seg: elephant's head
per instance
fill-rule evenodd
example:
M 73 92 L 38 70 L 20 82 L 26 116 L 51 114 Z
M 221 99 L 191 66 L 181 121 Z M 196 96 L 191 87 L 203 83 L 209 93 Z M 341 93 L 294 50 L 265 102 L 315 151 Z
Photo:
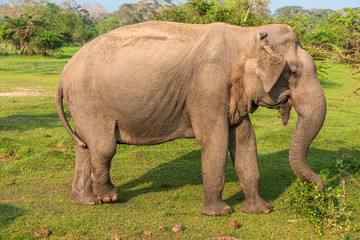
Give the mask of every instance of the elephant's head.
M 291 142 L 289 154 L 290 163 L 295 175 L 304 181 L 313 182 L 318 186 L 321 192 L 324 187 L 322 180 L 309 167 L 307 163 L 307 153 L 309 146 L 320 130 L 324 122 L 326 111 L 326 104 L 325 97 L 318 79 L 316 70 L 316 66 L 311 56 L 305 51 L 301 47 L 299 39 L 292 29 L 286 25 L 268 25 L 259 28 L 258 32 L 256 32 L 256 49 L 251 58 L 247 61 L 245 69 L 245 90 L 249 100 L 249 111 L 257 106 L 264 106 L 270 108 L 279 109 L 282 116 L 283 123 L 286 124 L 289 117 L 291 106 L 293 106 L 298 114 L 298 121 Z

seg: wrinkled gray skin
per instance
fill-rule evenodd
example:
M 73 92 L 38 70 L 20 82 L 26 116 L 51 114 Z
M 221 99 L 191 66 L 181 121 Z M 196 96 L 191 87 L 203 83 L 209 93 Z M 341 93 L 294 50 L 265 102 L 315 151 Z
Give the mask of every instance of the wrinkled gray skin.
M 247 213 L 259 213 L 271 210 L 271 206 L 259 196 L 260 177 L 254 131 L 248 115 L 261 106 L 279 110 L 284 124 L 288 121 L 291 104 L 298 114 L 298 120 L 291 142 L 289 158 L 294 174 L 304 181 L 313 182 L 323 190 L 323 182 L 308 166 L 306 158 L 308 147 L 321 128 L 325 117 L 326 107 L 325 98 L 317 76 L 315 64 L 310 55 L 301 48 L 298 37 L 289 26 L 277 24 L 251 28 L 243 28 L 220 23 L 205 25 L 195 25 L 161 22 L 148 22 L 120 28 L 97 38 L 86 45 L 69 61 L 62 74 L 56 91 L 56 105 L 61 120 L 67 130 L 76 141 L 76 166 L 72 192 L 72 201 L 81 204 L 116 201 L 118 197 L 115 186 L 111 183 L 109 174 L 111 162 L 118 144 L 153 145 L 180 138 L 196 138 L 201 144 L 202 171 L 205 202 L 202 212 L 207 215 L 220 215 L 223 211 L 231 213 L 231 208 L 221 199 L 225 181 L 225 169 L 227 154 L 229 150 L 245 196 L 243 211 Z M 62 105 L 63 97 L 76 126 L 76 134 L 71 130 L 65 118 Z

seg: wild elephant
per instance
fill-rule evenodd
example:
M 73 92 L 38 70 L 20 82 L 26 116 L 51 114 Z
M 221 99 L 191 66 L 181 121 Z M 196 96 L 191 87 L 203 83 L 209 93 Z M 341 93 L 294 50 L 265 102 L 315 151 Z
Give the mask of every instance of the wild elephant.
M 118 196 L 115 186 L 110 181 L 110 165 L 118 144 L 153 145 L 180 138 L 196 138 L 201 144 L 202 173 L 205 202 L 202 213 L 208 215 L 219 215 L 223 211 L 231 213 L 231 208 L 221 199 L 225 181 L 225 166 L 229 150 L 246 199 L 242 208 L 245 213 L 258 213 L 271 210 L 271 206 L 259 196 L 260 177 L 254 131 L 248 115 L 261 106 L 280 110 L 284 125 L 288 120 L 292 105 L 298 114 L 298 121 L 291 142 L 289 158 L 294 174 L 304 181 L 313 182 L 322 190 L 325 184 L 308 166 L 306 157 L 309 146 L 321 128 L 326 114 L 325 98 L 317 76 L 316 66 L 311 56 L 301 48 L 299 39 L 291 27 L 281 24 L 275 24 L 246 28 L 220 23 L 204 25 L 194 25 L 154 21 L 122 27 L 99 37 L 87 44 L 68 62 L 61 75 L 56 92 L 56 106 L 61 121 L 75 141 L 76 168 L 72 189 L 72 201 L 81 204 L 95 204 L 99 201 L 105 202 L 116 201 Z M 75 132 L 71 129 L 64 115 L 63 98 L 75 124 Z

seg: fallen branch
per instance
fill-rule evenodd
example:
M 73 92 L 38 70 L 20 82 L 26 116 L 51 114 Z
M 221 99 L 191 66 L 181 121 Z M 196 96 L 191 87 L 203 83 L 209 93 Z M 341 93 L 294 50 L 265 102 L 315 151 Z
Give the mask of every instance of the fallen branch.
M 352 180 L 360 187 L 360 183 L 353 177 L 352 176 Z
M 345 203 L 346 200 L 346 182 L 349 177 L 348 175 L 347 177 L 342 180 L 341 182 L 343 189 L 343 197 Z
M 352 76 L 360 73 L 360 70 L 352 74 Z
M 355 158 L 348 154 L 344 152 L 343 154 L 348 156 L 349 157 L 354 160 L 357 160 Z M 360 72 L 360 71 L 359 70 L 359 72 Z
M 351 173 L 346 172 L 346 171 L 339 168 L 337 168 L 338 171 L 343 174 L 347 176 L 351 175 L 349 174 Z
M 272 209 L 274 210 L 281 206 L 291 199 L 292 198 L 297 196 L 297 194 L 293 195 L 289 197 L 281 203 Z
M 289 222 L 304 222 L 309 220 L 306 219 L 303 219 L 299 220 L 286 220 Z

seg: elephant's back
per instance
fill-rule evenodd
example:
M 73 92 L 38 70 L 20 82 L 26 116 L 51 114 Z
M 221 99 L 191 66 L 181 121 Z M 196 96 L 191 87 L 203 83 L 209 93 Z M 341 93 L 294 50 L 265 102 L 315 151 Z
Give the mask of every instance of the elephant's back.
M 197 25 L 180 23 L 168 22 L 154 21 L 150 21 L 118 28 L 102 36 L 119 39 L 126 42 L 126 40 L 132 41 L 137 40 L 142 40 L 144 41 L 154 39 L 160 39 L 177 42 L 189 41 L 197 37 L 197 35 L 205 29 L 207 25 Z
M 207 25 L 196 25 L 167 22 L 151 21 L 118 28 L 108 33 L 98 37 L 86 44 L 73 56 L 64 69 L 63 76 L 72 71 L 87 73 L 94 71 L 97 67 L 114 69 L 113 64 L 124 65 L 132 64 L 133 66 L 138 65 L 146 66 L 145 62 L 157 62 L 158 58 L 165 60 L 166 56 L 170 58 L 177 58 L 184 50 L 192 47 L 202 34 Z M 131 71 L 132 68 L 126 68 Z
M 125 49 L 136 49 L 139 45 L 144 46 L 149 49 L 154 47 L 154 44 L 161 44 L 165 43 L 175 45 L 173 46 L 184 44 L 192 45 L 190 44 L 195 41 L 201 36 L 208 25 L 195 25 L 179 23 L 168 22 L 150 21 L 152 22 L 147 22 L 121 27 L 98 37 L 86 44 L 74 57 L 90 57 L 93 59 L 99 57 L 114 56 L 121 51 Z

